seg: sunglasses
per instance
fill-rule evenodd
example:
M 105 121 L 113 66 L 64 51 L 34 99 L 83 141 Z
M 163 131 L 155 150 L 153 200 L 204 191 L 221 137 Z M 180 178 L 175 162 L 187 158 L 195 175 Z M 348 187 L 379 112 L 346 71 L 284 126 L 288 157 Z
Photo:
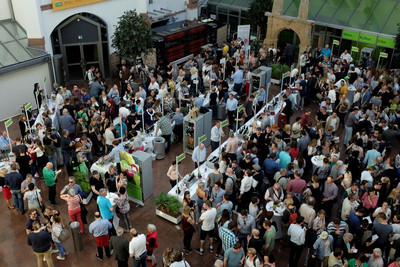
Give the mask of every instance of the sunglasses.
M 69 181 L 69 183 L 75 183 L 73 181 Z
M 244 225 L 246 225 L 246 220 L 242 221 L 244 222 Z

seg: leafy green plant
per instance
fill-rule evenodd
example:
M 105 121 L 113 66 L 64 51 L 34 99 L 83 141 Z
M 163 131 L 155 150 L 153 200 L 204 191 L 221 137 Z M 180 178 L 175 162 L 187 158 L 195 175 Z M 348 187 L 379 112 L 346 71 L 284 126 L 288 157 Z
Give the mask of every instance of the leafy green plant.
M 138 56 L 147 55 L 151 49 L 153 41 L 152 38 L 152 32 L 150 26 L 146 22 L 144 18 L 136 13 L 136 10 L 130 10 L 125 12 L 122 16 L 118 18 L 118 22 L 115 26 L 115 30 L 114 34 L 112 38 L 112 47 L 115 48 L 118 54 L 123 57 L 131 57 L 136 70 L 136 59 Z
M 74 171 L 74 176 L 76 180 L 76 184 L 78 184 L 86 194 L 89 194 L 91 190 L 91 188 L 89 180 L 84 172 L 80 172 L 76 171 L 75 173 Z
M 160 195 L 154 198 L 153 199 L 153 203 L 160 209 L 172 214 L 173 215 L 177 215 L 180 211 L 182 208 L 182 204 L 176 197 L 168 195 L 167 193 L 161 193 Z
M 279 80 L 282 78 L 282 74 L 288 71 L 290 71 L 290 67 L 288 65 L 284 64 L 282 65 L 278 63 L 274 63 L 276 64 L 272 64 L 272 75 L 271 73 L 272 78 Z
M 257 29 L 257 39 L 263 39 L 261 35 L 261 33 L 265 33 L 266 31 L 266 26 L 269 18 L 264 15 L 266 11 L 272 11 L 273 1 L 271 0 L 253 0 L 250 5 L 247 13 L 247 17 L 251 23 L 251 27 L 256 27 Z

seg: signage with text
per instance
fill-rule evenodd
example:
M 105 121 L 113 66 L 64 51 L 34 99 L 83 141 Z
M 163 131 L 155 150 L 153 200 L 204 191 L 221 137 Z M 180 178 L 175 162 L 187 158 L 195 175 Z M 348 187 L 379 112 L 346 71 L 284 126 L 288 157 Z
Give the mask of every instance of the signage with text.
M 52 2 L 53 10 L 61 10 L 75 7 L 84 5 L 99 2 L 104 0 L 53 0 Z
M 32 108 L 32 104 L 30 103 L 29 103 L 25 105 L 25 110 L 27 111 Z
M 359 35 L 359 33 L 357 32 L 347 31 L 349 30 L 343 30 L 342 33 L 342 38 L 345 39 L 351 40 L 358 41 Z
M 186 154 L 184 153 L 182 153 L 182 154 L 176 157 L 176 162 L 178 163 L 182 161 L 182 160 L 186 158 Z
M 368 34 L 360 33 L 359 40 L 361 42 L 371 44 L 376 44 L 377 38 L 377 36 L 372 35 Z
M 221 127 L 224 127 L 229 124 L 229 120 L 224 120 L 226 121 L 221 122 Z
M 386 47 L 391 48 L 395 48 L 395 39 L 393 39 L 382 37 L 378 37 L 377 40 L 377 45 Z
M 206 140 L 207 139 L 207 135 L 202 135 L 204 136 L 199 137 L 198 142 L 200 143 Z
M 14 120 L 10 119 L 6 121 L 5 124 L 6 128 L 7 128 L 14 122 L 12 121 Z
M 339 40 L 333 40 L 333 45 L 339 45 L 340 44 Z
M 352 46 L 351 51 L 354 52 L 358 53 L 359 52 L 359 48 L 355 46 Z
M 381 51 L 379 57 L 386 58 L 388 57 L 388 53 L 382 52 Z

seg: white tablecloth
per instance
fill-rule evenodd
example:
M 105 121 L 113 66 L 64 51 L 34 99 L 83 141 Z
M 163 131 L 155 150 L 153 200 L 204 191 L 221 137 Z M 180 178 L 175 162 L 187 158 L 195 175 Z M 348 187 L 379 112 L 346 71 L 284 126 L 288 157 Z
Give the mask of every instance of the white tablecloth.
M 50 119 L 51 117 L 53 127 L 57 130 L 58 130 L 59 126 L 58 122 L 59 116 L 58 112 L 59 112 L 56 107 L 56 103 L 52 99 L 48 99 L 50 100 L 47 100 L 47 104 L 49 113 L 48 115 Z M 42 116 L 43 113 L 45 112 L 44 103 L 43 103 L 41 108 L 40 109 L 34 124 L 33 127 L 33 129 L 37 128 L 35 127 L 37 123 L 41 123 L 43 126 L 44 122 Z M 53 108 L 55 108 L 54 114 L 53 112 Z
M 113 223 L 115 230 L 119 225 L 119 221 L 120 219 L 116 215 L 115 210 L 116 204 L 113 200 L 118 198 L 118 195 L 116 193 L 108 192 L 106 196 L 106 198 L 110 201 L 112 206 L 114 209 L 113 214 L 114 214 L 113 219 Z
M 266 210 L 268 211 L 272 211 L 274 212 L 274 216 L 272 218 L 272 222 L 273 220 L 276 224 L 276 226 L 277 226 L 275 239 L 280 239 L 283 237 L 282 226 L 282 215 L 286 208 L 284 204 L 282 203 L 279 204 L 274 210 L 273 206 L 273 202 L 271 201 L 266 204 Z
M 319 167 L 323 166 L 323 159 L 326 157 L 322 155 L 318 155 L 320 156 L 313 156 L 311 159 L 311 160 L 313 167 L 313 174 L 315 170 Z

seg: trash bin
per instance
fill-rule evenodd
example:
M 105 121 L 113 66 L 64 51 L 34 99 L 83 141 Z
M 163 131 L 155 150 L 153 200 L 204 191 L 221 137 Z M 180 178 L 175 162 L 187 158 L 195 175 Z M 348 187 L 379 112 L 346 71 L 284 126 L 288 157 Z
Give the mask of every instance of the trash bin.
M 224 103 L 222 103 L 218 105 L 217 114 L 217 119 L 220 120 L 224 120 L 226 113 L 226 104 Z
M 82 236 L 80 232 L 80 226 L 79 222 L 71 222 L 70 225 L 71 230 L 73 239 L 74 249 L 75 247 L 75 252 L 79 252 L 83 250 L 82 240 Z
M 158 160 L 165 158 L 165 147 L 166 143 L 164 138 L 160 137 L 156 137 L 154 140 L 154 151 L 156 155 L 155 158 Z

